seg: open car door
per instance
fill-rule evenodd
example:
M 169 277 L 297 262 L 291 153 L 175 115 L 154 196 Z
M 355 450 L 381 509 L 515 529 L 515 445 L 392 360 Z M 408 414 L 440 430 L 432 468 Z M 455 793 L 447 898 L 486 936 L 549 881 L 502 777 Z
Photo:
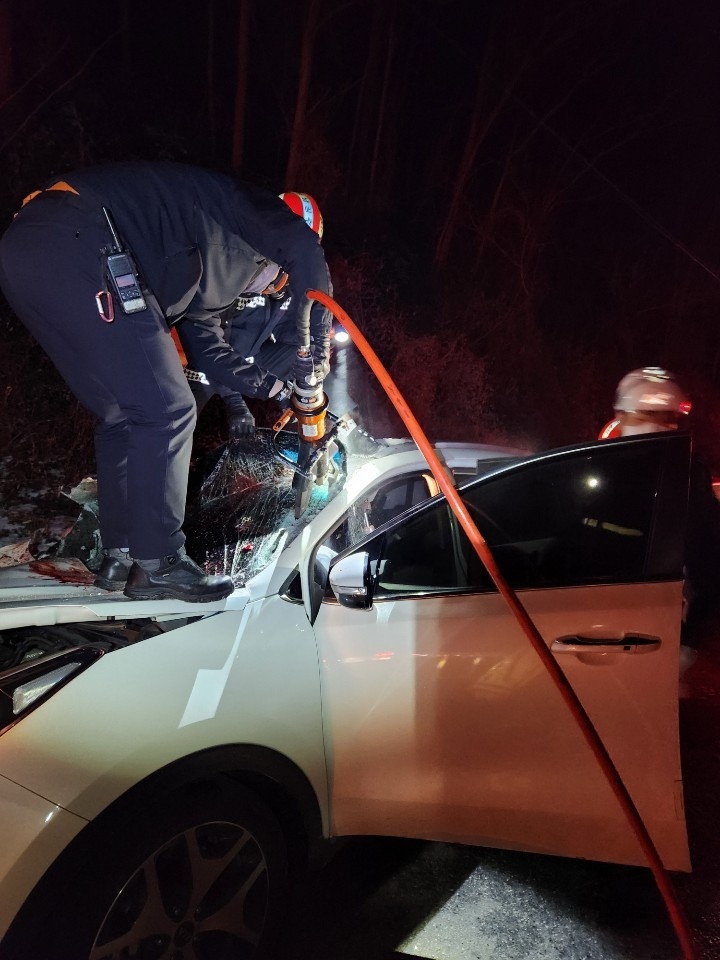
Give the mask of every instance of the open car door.
M 435 498 L 383 526 L 335 561 L 329 575 L 343 604 L 328 590 L 314 620 L 322 670 L 323 708 L 334 833 L 410 836 L 633 864 L 646 862 L 623 813 L 566 705 L 443 499 Z M 565 448 L 522 461 L 463 487 L 463 497 L 503 571 L 575 689 L 626 784 L 668 869 L 689 869 L 678 733 L 678 662 L 683 590 L 682 574 L 690 447 L 689 436 L 667 433 Z

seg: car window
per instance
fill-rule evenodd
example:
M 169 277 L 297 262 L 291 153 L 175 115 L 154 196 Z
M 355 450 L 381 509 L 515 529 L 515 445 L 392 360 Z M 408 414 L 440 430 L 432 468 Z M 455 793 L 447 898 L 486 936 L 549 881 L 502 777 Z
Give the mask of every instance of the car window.
M 433 591 L 445 592 L 468 587 L 468 582 L 463 570 L 462 543 L 452 514 L 444 500 L 438 506 L 413 516 L 386 533 L 382 540 L 382 549 L 377 564 L 377 581 L 375 596 L 379 598 L 385 594 L 393 595 Z
M 373 528 L 377 528 L 411 507 L 422 502 L 438 490 L 432 475 L 424 475 L 404 477 L 389 483 L 374 494 L 369 506 L 368 515 Z
M 410 508 L 425 501 L 437 493 L 437 486 L 431 474 L 415 473 L 386 482 L 352 505 L 343 518 L 341 522 L 322 545 L 335 555 L 353 546 L 374 530 Z
M 340 553 L 358 543 L 375 529 L 411 507 L 423 502 L 437 493 L 437 484 L 430 473 L 415 473 L 386 482 L 350 507 L 340 523 L 318 548 L 315 552 L 310 580 L 312 596 L 312 605 L 314 610 L 324 595 L 333 600 L 333 595 L 327 584 L 327 575 L 332 560 Z M 280 591 L 286 599 L 296 602 L 302 602 L 302 590 L 300 573 L 296 569 Z
M 528 463 L 501 475 L 467 485 L 462 497 L 493 553 L 501 572 L 515 589 L 646 580 L 649 575 L 648 558 L 653 537 L 656 497 L 660 480 L 664 447 L 661 443 L 610 448 L 609 444 L 583 453 L 573 453 Z M 403 596 L 415 592 L 493 591 L 495 586 L 447 504 L 443 501 L 402 521 L 385 535 L 378 555 L 375 597 Z
M 474 466 L 470 467 L 466 466 L 452 468 L 452 473 L 458 485 L 464 482 L 487 475 L 495 471 L 499 467 L 504 467 L 509 465 L 513 461 L 517 461 L 522 458 L 518 456 L 501 456 L 503 457 L 483 458 L 478 458 Z

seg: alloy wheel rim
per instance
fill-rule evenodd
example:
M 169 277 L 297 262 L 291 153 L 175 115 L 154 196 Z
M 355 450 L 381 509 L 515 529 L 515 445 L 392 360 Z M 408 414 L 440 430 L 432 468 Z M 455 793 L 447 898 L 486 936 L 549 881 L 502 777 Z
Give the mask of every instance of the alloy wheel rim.
M 245 960 L 254 957 L 266 917 L 268 900 L 268 867 L 263 850 L 253 835 L 240 825 L 225 821 L 208 821 L 180 832 L 152 853 L 133 874 L 118 892 L 100 927 L 88 960 Z

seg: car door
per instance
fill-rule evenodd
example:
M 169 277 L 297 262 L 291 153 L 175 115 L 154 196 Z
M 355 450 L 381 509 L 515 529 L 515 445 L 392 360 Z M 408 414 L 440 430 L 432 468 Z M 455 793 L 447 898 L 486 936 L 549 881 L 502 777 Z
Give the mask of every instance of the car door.
M 626 863 L 645 862 L 620 807 L 559 693 L 441 497 L 376 530 L 353 550 L 368 555 L 372 572 L 370 609 L 348 608 L 326 594 L 313 622 L 321 659 L 324 722 L 334 834 L 406 835 Z M 575 689 L 625 782 L 667 867 L 689 869 L 678 737 L 678 661 L 682 595 L 682 557 L 689 455 L 688 437 L 668 434 L 586 445 L 542 455 L 466 486 L 462 494 L 500 565 Z

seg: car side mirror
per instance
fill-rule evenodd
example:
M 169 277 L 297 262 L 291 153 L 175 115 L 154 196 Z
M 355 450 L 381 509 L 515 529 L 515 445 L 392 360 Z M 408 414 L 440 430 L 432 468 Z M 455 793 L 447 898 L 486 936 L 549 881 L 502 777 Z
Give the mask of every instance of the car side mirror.
M 329 582 L 335 596 L 339 603 L 347 607 L 358 609 L 370 609 L 372 605 L 372 578 L 370 570 L 370 558 L 368 552 L 358 552 L 339 559 L 332 567 L 329 574 Z

